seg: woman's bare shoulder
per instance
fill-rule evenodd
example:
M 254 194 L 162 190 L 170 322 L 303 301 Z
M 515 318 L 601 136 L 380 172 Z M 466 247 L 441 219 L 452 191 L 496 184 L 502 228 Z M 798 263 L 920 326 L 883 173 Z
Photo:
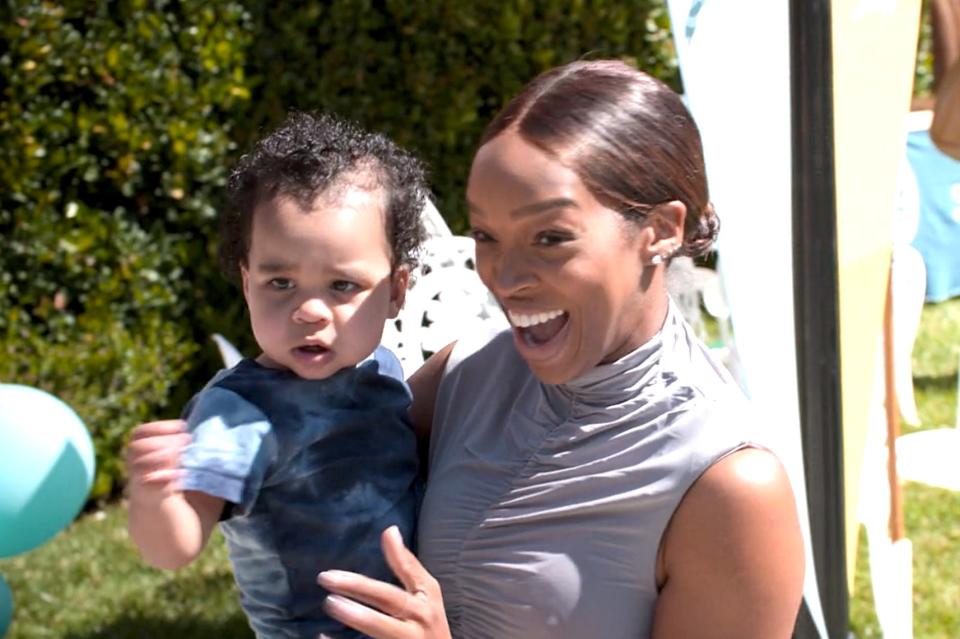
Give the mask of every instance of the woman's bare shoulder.
M 662 587 L 655 614 L 654 637 L 789 637 L 793 629 L 801 598 L 804 569 L 803 543 L 793 493 L 785 470 L 777 457 L 767 450 L 747 448 L 732 453 L 711 466 L 694 484 L 678 506 L 661 543 L 659 570 Z

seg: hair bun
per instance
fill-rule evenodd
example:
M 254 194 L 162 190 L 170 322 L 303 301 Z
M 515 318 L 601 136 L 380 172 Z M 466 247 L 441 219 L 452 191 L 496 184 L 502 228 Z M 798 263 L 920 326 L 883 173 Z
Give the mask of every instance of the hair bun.
M 710 251 L 720 229 L 720 221 L 712 203 L 708 203 L 698 217 L 688 216 L 685 231 L 684 243 L 680 253 L 693 258 L 701 256 Z

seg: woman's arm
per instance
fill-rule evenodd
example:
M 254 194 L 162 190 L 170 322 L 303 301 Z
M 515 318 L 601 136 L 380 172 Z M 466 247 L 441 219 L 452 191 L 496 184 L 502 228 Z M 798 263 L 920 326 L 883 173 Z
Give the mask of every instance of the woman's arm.
M 433 355 L 416 371 L 408 378 L 407 382 L 411 389 L 413 399 L 410 414 L 421 447 L 426 446 L 429 442 L 438 388 L 449 357 L 456 343 L 455 342 L 448 345 Z
M 659 555 L 658 578 L 662 588 L 655 610 L 653 639 L 680 637 L 694 639 L 766 639 L 789 638 L 793 631 L 801 599 L 804 568 L 803 544 L 793 494 L 783 467 L 772 453 L 758 449 L 745 449 L 731 454 L 708 469 L 686 494 L 676 511 L 664 535 Z

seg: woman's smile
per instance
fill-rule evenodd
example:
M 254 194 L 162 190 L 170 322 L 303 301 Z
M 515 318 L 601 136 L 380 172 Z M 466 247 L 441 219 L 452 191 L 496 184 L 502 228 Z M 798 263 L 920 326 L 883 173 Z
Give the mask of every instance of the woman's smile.
M 618 213 L 597 200 L 573 170 L 509 130 L 482 147 L 476 156 L 467 188 L 479 276 L 498 300 L 512 326 L 516 349 L 541 381 L 552 384 L 567 383 L 604 361 L 612 361 L 640 345 L 661 327 L 666 301 L 653 301 L 642 286 L 644 229 L 635 229 Z
M 521 313 L 507 310 L 507 315 L 518 341 L 528 348 L 538 348 L 546 345 L 560 334 L 569 321 L 569 313 L 559 310 L 536 313 Z
M 514 344 L 523 358 L 529 362 L 540 362 L 546 364 L 564 351 L 565 341 L 569 334 L 569 314 L 561 312 L 562 313 L 545 321 L 523 326 L 513 325 Z

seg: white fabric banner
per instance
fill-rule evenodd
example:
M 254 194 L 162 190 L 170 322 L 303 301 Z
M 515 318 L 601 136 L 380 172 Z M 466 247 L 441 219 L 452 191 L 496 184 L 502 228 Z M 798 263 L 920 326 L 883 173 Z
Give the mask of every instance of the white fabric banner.
M 828 638 L 813 561 L 803 464 L 795 342 L 792 225 L 792 168 L 789 3 L 785 0 L 668 0 L 687 103 L 699 127 L 703 140 L 711 198 L 721 220 L 718 265 L 731 313 L 739 377 L 759 416 L 762 442 L 775 451 L 785 465 L 795 493 L 806 545 L 807 563 L 804 596 L 821 638 Z

